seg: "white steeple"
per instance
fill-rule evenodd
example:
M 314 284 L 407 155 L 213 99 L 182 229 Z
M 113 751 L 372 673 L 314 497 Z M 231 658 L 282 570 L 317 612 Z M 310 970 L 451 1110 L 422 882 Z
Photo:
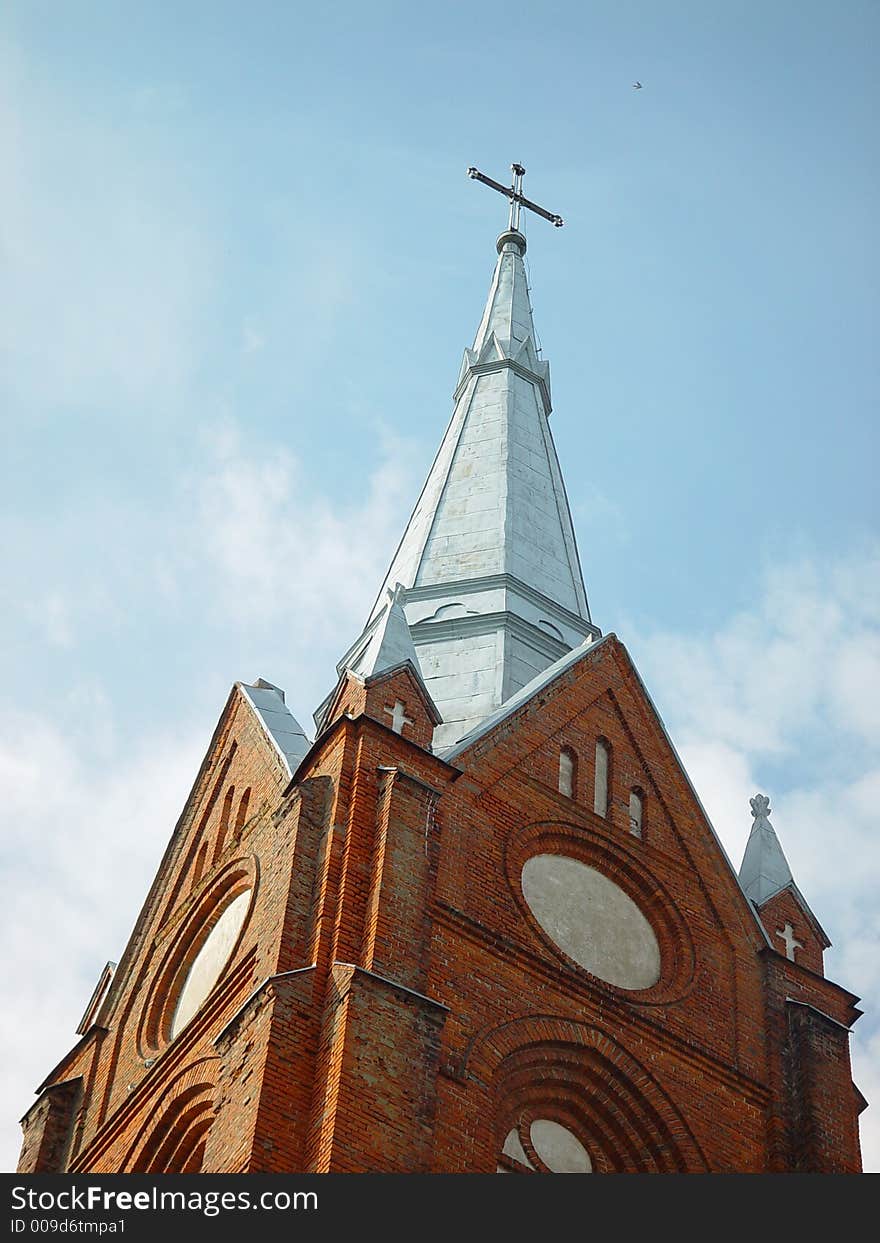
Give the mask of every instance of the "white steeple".
M 550 411 L 549 363 L 539 358 L 523 258 L 527 241 L 521 232 L 510 228 L 497 239 L 498 257 L 486 305 L 472 348 L 466 349 L 455 393 L 453 415 L 418 502 L 395 555 L 365 629 L 364 637 L 385 607 L 389 588 L 403 584 L 401 598 L 425 683 L 443 719 L 434 736 L 435 750 L 455 742 L 567 651 L 599 633 L 591 622 L 566 494 L 548 422 Z
M 823 949 L 832 944 L 793 879 L 792 873 L 775 831 L 769 819 L 770 799 L 759 793 L 749 800 L 754 821 L 740 867 L 739 878 L 742 889 L 758 910 L 767 902 L 783 890 L 789 890 L 801 906 Z M 794 957 L 792 945 L 787 939 L 792 935 L 791 927 L 787 926 L 788 932 L 766 926 L 772 942 L 775 935 L 785 938 L 787 957 Z

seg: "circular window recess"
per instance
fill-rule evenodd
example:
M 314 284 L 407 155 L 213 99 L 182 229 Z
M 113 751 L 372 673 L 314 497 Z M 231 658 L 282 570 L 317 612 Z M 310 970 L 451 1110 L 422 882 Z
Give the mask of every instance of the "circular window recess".
M 558 1173 L 593 1173 L 593 1166 L 589 1153 L 577 1137 L 568 1127 L 550 1119 L 536 1118 L 529 1123 L 525 1120 L 520 1123 L 538 1165 L 528 1156 L 517 1128 L 511 1129 L 507 1135 L 502 1150 L 503 1156 L 510 1158 L 515 1164 L 511 1166 L 498 1163 L 496 1173 L 522 1172 L 515 1167 L 522 1166 L 526 1171 Z
M 169 1031 L 170 1039 L 174 1039 L 196 1014 L 213 989 L 224 969 L 236 944 L 250 906 L 251 890 L 246 890 L 238 895 L 223 909 L 191 963 L 180 988 Z
M 577 859 L 556 854 L 538 854 L 526 860 L 521 873 L 522 893 L 532 914 L 548 937 L 574 962 L 607 983 L 625 990 L 644 990 L 659 982 L 661 971 L 659 944 L 653 928 L 635 902 L 622 889 L 600 872 Z
M 144 1059 L 152 1058 L 181 1033 L 207 1001 L 227 967 L 242 937 L 259 883 L 259 865 L 255 855 L 233 860 L 212 877 L 196 896 L 166 947 L 158 968 L 150 971 L 147 998 L 141 1012 L 137 1041 L 139 1055 Z
M 554 1121 L 546 1119 L 535 1119 L 531 1124 L 529 1134 L 532 1146 L 540 1159 L 551 1171 L 559 1173 L 592 1173 L 592 1164 L 589 1154 L 574 1134 L 567 1128 Z

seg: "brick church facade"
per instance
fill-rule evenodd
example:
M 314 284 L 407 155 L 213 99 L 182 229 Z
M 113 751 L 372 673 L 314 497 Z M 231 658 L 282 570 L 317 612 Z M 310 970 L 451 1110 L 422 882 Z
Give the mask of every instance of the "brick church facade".
M 847 1035 L 859 1000 L 822 973 L 826 935 L 794 882 L 760 794 L 752 800 L 753 829 L 739 875 L 724 853 L 624 644 L 592 623 L 550 425 L 549 369 L 536 346 L 524 266 L 525 237 L 513 226 L 499 237 L 497 265 L 474 346 L 465 351 L 449 427 L 366 626 L 338 665 L 336 686 L 318 710 L 311 741 L 270 682 L 235 683 L 121 961 L 102 975 L 72 1048 L 45 1080 L 23 1122 L 22 1172 L 858 1172 L 860 1095 L 852 1082 Z

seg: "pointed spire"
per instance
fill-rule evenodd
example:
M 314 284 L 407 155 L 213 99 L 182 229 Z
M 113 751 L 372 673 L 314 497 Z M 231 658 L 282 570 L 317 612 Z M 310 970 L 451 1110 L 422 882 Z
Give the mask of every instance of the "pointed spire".
M 383 651 L 407 647 L 404 620 L 427 687 L 443 719 L 434 736 L 435 749 L 454 743 L 567 651 L 600 634 L 590 617 L 568 503 L 549 424 L 550 402 L 549 364 L 539 357 L 523 257 L 526 247 L 525 237 L 516 228 L 503 232 L 496 245 L 498 255 L 486 303 L 472 347 L 466 350 L 456 389 L 452 417 L 420 497 L 387 574 L 363 634 L 338 666 L 365 675 L 365 662 L 387 659 Z M 389 590 L 402 584 L 391 610 L 386 602 Z
M 496 246 L 499 255 L 484 311 L 471 348 L 465 350 L 455 396 L 459 397 L 464 383 L 476 369 L 487 370 L 499 363 L 511 364 L 534 384 L 547 418 L 551 412 L 549 364 L 539 356 L 530 300 L 528 281 L 523 261 L 526 248 L 526 238 L 516 230 L 508 230 L 499 237 Z
M 759 907 L 780 890 L 793 883 L 793 876 L 775 832 L 769 820 L 770 802 L 768 797 L 758 793 L 750 801 L 754 821 L 744 854 L 739 876 L 744 892 Z
M 750 801 L 754 821 L 740 868 L 739 879 L 744 892 L 759 910 L 764 905 L 783 890 L 789 890 L 803 910 L 822 948 L 830 947 L 831 942 L 794 880 L 792 873 L 775 832 L 769 820 L 770 800 L 766 795 L 756 794 Z M 786 934 L 765 924 L 770 937 L 791 935 L 791 928 Z
M 393 589 L 387 592 L 386 607 L 376 620 L 376 625 L 364 634 L 340 665 L 339 672 L 346 668 L 363 679 L 408 661 L 420 675 L 421 670 L 402 602 L 404 589 L 398 582 Z
M 499 256 L 485 309 L 473 343 L 473 352 L 478 353 L 493 332 L 509 353 L 515 352 L 516 346 L 512 343 L 522 343 L 528 336 L 534 340 L 535 334 L 527 280 L 523 259 L 526 249 L 526 239 L 519 231 L 509 230 L 499 237 L 497 244 Z

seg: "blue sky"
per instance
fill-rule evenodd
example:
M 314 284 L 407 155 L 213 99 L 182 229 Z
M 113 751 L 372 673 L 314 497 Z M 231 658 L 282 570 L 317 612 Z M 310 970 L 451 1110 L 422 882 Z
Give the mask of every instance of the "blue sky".
M 68 3 L 12 2 L 0 16 L 0 380 L 4 674 L 0 691 L 0 771 L 6 778 L 5 864 L 13 882 L 5 935 L 15 968 L 1 1025 L 11 1071 L 2 1095 L 22 1114 L 35 1084 L 64 1050 L 105 959 L 118 956 L 233 679 L 264 676 L 281 685 L 304 724 L 332 682 L 334 662 L 360 629 L 448 418 L 460 358 L 478 323 L 505 214 L 501 198 L 464 177 L 469 163 L 504 181 L 512 159 L 526 164 L 526 193 L 566 217 L 565 229 L 527 220 L 534 318 L 553 372 L 553 428 L 571 502 L 594 620 L 629 645 L 735 863 L 750 829 L 748 796 L 763 788 L 797 879 L 835 943 L 827 969 L 867 1001 L 855 1041 L 856 1081 L 880 1100 L 879 850 L 874 829 L 880 793 L 880 543 L 877 531 L 877 149 L 876 3 L 665 2 L 394 4 Z M 863 1118 L 866 1164 L 880 1169 L 880 1130 L 872 1111 Z M 19 1136 L 4 1119 L 2 1164 L 14 1163 Z

